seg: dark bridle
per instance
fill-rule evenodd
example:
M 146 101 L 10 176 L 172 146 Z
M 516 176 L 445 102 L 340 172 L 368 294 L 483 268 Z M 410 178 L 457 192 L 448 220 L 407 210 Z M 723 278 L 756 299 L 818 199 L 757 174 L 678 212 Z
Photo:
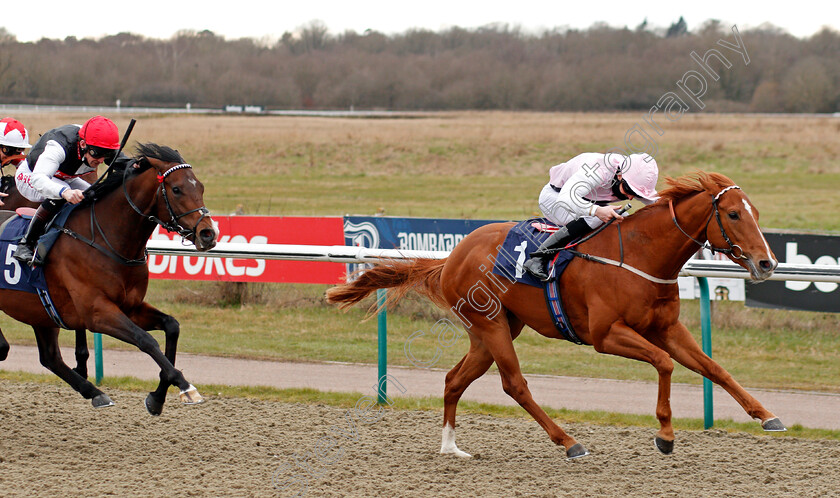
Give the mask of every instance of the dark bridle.
M 701 247 L 710 249 L 712 253 L 719 252 L 727 255 L 735 259 L 748 259 L 744 256 L 743 249 L 738 245 L 732 243 L 722 224 L 718 204 L 719 199 L 725 192 L 735 189 L 741 189 L 736 185 L 731 185 L 721 190 L 714 198 L 712 202 L 713 210 L 710 214 L 705 226 L 706 240 L 705 244 L 690 235 L 681 227 L 676 218 L 672 199 L 669 199 L 669 206 L 673 222 L 680 231 L 687 237 Z M 719 248 L 715 247 L 709 242 L 708 235 L 708 228 L 713 215 L 716 219 L 723 238 L 730 248 Z
M 112 175 L 105 181 L 86 191 L 86 202 L 91 205 L 90 216 L 92 239 L 89 239 L 66 227 L 59 228 L 62 232 L 98 250 L 119 263 L 129 266 L 138 266 L 145 265 L 149 256 L 145 249 L 142 258 L 127 258 L 118 253 L 109 241 L 104 232 L 96 216 L 94 207 L 96 200 L 121 183 L 126 200 L 133 209 L 144 218 L 161 226 L 168 231 L 177 233 L 185 239 L 197 237 L 197 227 L 209 213 L 208 209 L 204 206 L 188 211 L 179 215 L 175 214 L 167 195 L 165 185 L 165 178 L 174 171 L 193 167 L 184 162 L 183 158 L 175 151 L 167 147 L 159 146 L 155 144 L 142 144 L 138 146 L 139 160 L 146 159 L 146 164 L 139 169 L 132 166 L 138 160 L 132 160 L 124 165 L 122 177 Z M 151 214 L 146 214 L 134 203 L 129 194 L 126 186 L 128 179 L 129 172 L 138 173 L 146 168 L 152 167 L 147 163 L 149 157 L 163 161 L 180 163 L 157 175 L 159 185 L 155 195 L 155 199 L 160 194 L 163 198 L 170 217 L 170 221 L 163 221 Z M 194 212 L 200 212 L 201 216 L 192 229 L 188 229 L 181 225 L 178 220 Z M 97 232 L 102 237 L 105 247 L 95 241 Z
M 153 215 L 144 213 L 132 200 L 127 190 L 126 183 L 126 176 L 130 168 L 126 168 L 123 174 L 124 179 L 123 184 L 123 188 L 126 199 L 131 207 L 139 214 L 148 220 L 159 225 L 168 231 L 178 233 L 183 239 L 187 240 L 191 237 L 194 242 L 197 235 L 197 227 L 209 213 L 209 210 L 204 206 L 199 207 L 183 213 L 179 215 L 175 214 L 167 195 L 165 184 L 166 177 L 175 171 L 193 167 L 185 162 L 171 167 L 161 174 L 156 175 L 159 185 L 155 197 L 159 194 L 163 197 L 170 219 L 168 222 L 162 220 Z M 182 226 L 177 220 L 196 212 L 202 214 L 191 230 Z

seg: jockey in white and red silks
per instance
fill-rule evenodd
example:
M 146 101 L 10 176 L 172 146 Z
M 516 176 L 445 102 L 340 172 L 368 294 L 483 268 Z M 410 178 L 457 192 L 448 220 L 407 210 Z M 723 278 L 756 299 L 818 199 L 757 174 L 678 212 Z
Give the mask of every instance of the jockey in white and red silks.
M 10 165 L 17 167 L 25 157 L 23 153 L 27 149 L 32 147 L 29 143 L 29 134 L 27 130 L 20 121 L 9 117 L 0 119 L 0 168 Z M 8 196 L 6 192 L 0 192 L 0 198 Z M 4 206 L 2 200 L 0 199 L 0 206 Z
M 52 129 L 44 134 L 32 148 L 26 159 L 19 165 L 16 176 L 16 185 L 22 195 L 33 202 L 42 202 L 32 220 L 26 233 L 20 242 L 13 256 L 22 262 L 31 263 L 33 259 L 38 238 L 42 235 L 47 224 L 66 202 L 77 204 L 84 199 L 84 192 L 91 184 L 79 177 L 91 172 L 96 172 L 99 165 L 114 158 L 120 146 L 117 126 L 109 119 L 102 116 L 95 116 L 82 125 L 71 124 Z

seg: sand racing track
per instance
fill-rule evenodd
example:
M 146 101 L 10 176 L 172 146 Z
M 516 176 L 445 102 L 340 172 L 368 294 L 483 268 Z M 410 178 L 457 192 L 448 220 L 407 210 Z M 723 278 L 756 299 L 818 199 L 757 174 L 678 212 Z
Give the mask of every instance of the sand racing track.
M 291 496 L 302 491 L 308 496 L 752 496 L 833 496 L 840 488 L 840 442 L 709 432 L 678 431 L 675 454 L 663 457 L 652 447 L 654 430 L 569 424 L 563 426 L 593 453 L 585 458 L 569 462 L 533 420 L 470 415 L 459 416 L 458 445 L 475 456 L 466 460 L 438 455 L 441 413 L 435 412 L 386 410 L 364 421 L 345 408 L 220 397 L 206 391 L 208 402 L 199 406 L 180 406 L 173 392 L 161 417 L 149 417 L 142 406 L 143 393 L 109 391 L 117 406 L 96 410 L 66 386 L 0 381 L 0 418 L 3 434 L 0 443 L 0 494 L 4 496 L 267 496 Z M 289 484 L 282 492 L 274 488 L 273 482 Z

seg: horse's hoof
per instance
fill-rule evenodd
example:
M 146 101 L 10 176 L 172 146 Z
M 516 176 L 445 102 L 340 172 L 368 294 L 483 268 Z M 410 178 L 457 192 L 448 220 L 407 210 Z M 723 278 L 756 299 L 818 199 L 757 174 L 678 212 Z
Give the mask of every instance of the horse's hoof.
M 577 443 L 565 451 L 568 460 L 580 458 L 589 455 L 589 453 L 584 446 L 579 443 Z
M 98 408 L 114 406 L 115 404 L 107 394 L 102 393 L 92 398 L 91 403 L 94 408 Z
M 156 401 L 153 397 L 151 392 L 145 399 L 145 406 L 149 414 L 153 416 L 158 416 L 162 413 L 163 403 Z
M 769 419 L 762 422 L 761 425 L 764 431 L 773 432 L 782 432 L 787 430 L 783 423 L 782 423 L 778 417 L 773 418 Z
M 672 454 L 674 446 L 674 440 L 669 441 L 659 437 L 660 436 L 656 436 L 654 442 L 655 440 L 655 445 L 658 450 L 664 455 L 668 455 Z
M 204 402 L 204 399 L 193 385 L 190 384 L 188 388 L 180 392 L 180 398 L 182 403 L 188 405 L 199 404 Z
M 445 455 L 453 455 L 460 458 L 472 458 L 472 455 L 459 449 L 455 447 L 448 450 L 441 450 L 440 454 Z

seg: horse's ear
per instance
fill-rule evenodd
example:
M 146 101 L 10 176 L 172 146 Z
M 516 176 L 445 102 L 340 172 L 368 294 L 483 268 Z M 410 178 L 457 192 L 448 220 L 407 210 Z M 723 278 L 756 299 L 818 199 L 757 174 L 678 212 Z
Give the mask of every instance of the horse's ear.
M 152 166 L 148 158 L 144 156 L 139 157 L 135 158 L 133 167 L 135 167 L 138 173 L 144 171 Z

